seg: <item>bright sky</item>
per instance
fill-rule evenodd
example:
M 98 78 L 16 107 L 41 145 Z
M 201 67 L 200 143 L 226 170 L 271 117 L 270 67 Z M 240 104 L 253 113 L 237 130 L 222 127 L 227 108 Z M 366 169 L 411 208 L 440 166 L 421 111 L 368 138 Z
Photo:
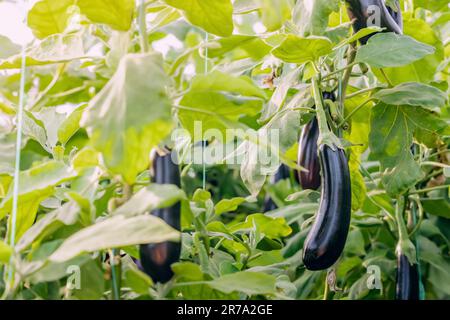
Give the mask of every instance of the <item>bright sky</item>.
M 33 38 L 32 32 L 30 30 L 23 22 L 24 18 L 24 14 L 18 5 L 10 2 L 6 2 L 0 1 L 0 34 L 6 36 L 16 43 L 22 45 L 30 42 Z

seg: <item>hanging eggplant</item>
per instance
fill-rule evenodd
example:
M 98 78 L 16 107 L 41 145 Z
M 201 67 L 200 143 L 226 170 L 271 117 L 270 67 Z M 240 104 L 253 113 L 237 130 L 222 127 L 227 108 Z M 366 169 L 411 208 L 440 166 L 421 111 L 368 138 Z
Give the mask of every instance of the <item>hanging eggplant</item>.
M 395 0 L 394 2 L 397 8 L 397 11 L 386 5 L 386 0 L 346 0 L 348 4 L 348 11 L 350 20 L 354 21 L 353 26 L 355 33 L 362 29 L 372 25 L 378 21 L 379 21 L 379 27 L 385 28 L 384 32 L 394 32 L 398 34 L 403 34 L 403 27 L 402 14 L 400 8 L 399 1 Z M 359 40 L 364 45 L 373 34 L 362 38 Z M 375 15 L 379 13 L 379 18 Z M 372 18 L 374 22 L 371 22 Z
M 310 270 L 321 270 L 326 269 L 333 265 L 340 256 L 344 248 L 349 228 L 351 215 L 351 184 L 348 163 L 344 150 L 336 147 L 334 151 L 329 145 L 323 145 L 319 147 L 319 157 L 322 176 L 322 189 L 319 209 L 316 215 L 314 223 L 306 239 L 303 252 L 303 262 L 306 268 Z
M 181 242 L 169 242 L 154 244 L 148 244 L 140 245 L 140 262 L 143 269 L 154 281 L 163 283 L 169 281 L 173 275 L 171 265 L 179 260 L 181 249 Z M 154 152 L 152 156 L 153 160 L 152 173 L 152 182 L 159 184 L 173 184 L 180 187 L 180 174 L 178 165 L 173 162 L 170 152 L 162 155 Z M 157 209 L 152 212 L 152 215 L 159 217 L 172 227 L 180 231 L 180 212 L 181 206 L 179 202 L 170 208 Z
M 298 181 L 303 189 L 310 189 L 317 190 L 320 186 L 320 167 L 317 150 L 317 143 L 319 136 L 319 129 L 316 116 L 303 127 L 299 143 L 298 160 L 298 165 L 308 170 L 309 171 L 298 171 L 297 174 Z M 335 101 L 336 99 L 334 93 L 330 92 L 324 92 L 322 97 L 326 100 L 330 100 Z
M 418 264 L 410 264 L 408 259 L 405 255 L 401 254 L 398 258 L 397 263 L 397 268 L 396 291 L 396 300 L 419 300 L 420 298 L 419 281 Z
M 275 175 L 272 176 L 271 180 L 271 184 L 275 184 L 279 181 L 281 180 L 288 179 L 290 176 L 290 171 L 289 167 L 283 164 L 281 164 Z M 270 211 L 278 208 L 274 201 L 268 196 L 267 196 L 264 203 L 264 212 Z

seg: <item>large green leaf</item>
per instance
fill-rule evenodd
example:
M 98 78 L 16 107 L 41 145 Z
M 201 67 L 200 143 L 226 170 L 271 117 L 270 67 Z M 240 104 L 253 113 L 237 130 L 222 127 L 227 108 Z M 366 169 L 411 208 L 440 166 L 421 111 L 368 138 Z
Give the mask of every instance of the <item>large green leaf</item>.
M 0 59 L 5 59 L 20 53 L 21 47 L 18 45 L 14 43 L 8 38 L 2 35 L 0 35 Z
M 214 42 L 212 44 L 208 51 L 209 57 L 215 58 L 221 56 L 230 51 L 237 49 L 243 50 L 251 57 L 257 60 L 261 59 L 271 51 L 271 47 L 264 42 L 261 38 L 255 36 L 243 35 L 232 35 L 232 36 L 225 38 L 218 39 Z
M 402 193 L 417 183 L 424 176 L 418 164 L 414 160 L 410 148 L 413 141 L 413 135 L 423 134 L 430 135 L 436 134 L 447 127 L 447 124 L 430 112 L 420 107 L 406 106 L 396 106 L 379 103 L 373 110 L 371 122 L 370 145 L 373 156 L 380 161 L 384 172 L 383 181 L 387 192 L 392 195 L 397 195 Z M 416 138 L 422 138 L 420 135 Z
M 339 1 L 333 0 L 317 0 L 313 1 L 305 0 L 301 0 L 296 3 L 294 10 L 293 17 L 294 22 L 298 27 L 302 35 L 306 36 L 311 35 L 322 35 L 326 29 L 328 25 L 329 16 L 333 11 L 337 11 L 339 8 Z
M 66 34 L 56 34 L 49 36 L 33 46 L 32 46 L 26 50 L 26 63 L 27 67 L 44 65 L 67 62 L 87 57 L 86 56 L 83 40 L 82 33 L 70 33 Z M 17 54 L 5 59 L 0 59 L 0 69 L 19 69 L 21 66 L 21 54 Z
M 59 208 L 53 211 L 48 213 L 27 230 L 16 245 L 15 250 L 21 251 L 27 248 L 32 244 L 39 241 L 55 231 L 62 226 L 66 225 L 70 225 L 74 224 L 77 220 L 79 215 L 80 209 L 75 201 L 70 201 L 65 204 Z
M 161 55 L 154 53 L 147 54 L 129 54 L 123 57 L 115 74 L 107 84 L 90 102 L 81 121 L 82 126 L 86 127 L 91 139 L 91 143 L 103 156 L 106 166 L 114 173 L 122 175 L 127 183 L 133 184 L 138 173 L 146 169 L 149 163 L 149 151 L 170 133 L 172 125 L 170 115 L 171 104 L 166 95 L 165 87 L 168 83 L 168 79 L 163 69 Z
M 113 215 L 123 215 L 128 217 L 142 214 L 151 210 L 164 207 L 169 207 L 178 202 L 186 197 L 185 193 L 175 185 L 171 185 L 151 184 L 151 185 L 141 189 L 129 200 L 115 211 L 114 211 Z
M 439 110 L 445 103 L 447 99 L 447 94 L 432 86 L 424 84 L 412 82 L 413 83 L 404 83 L 392 88 L 384 89 L 379 91 L 373 95 L 373 98 L 377 99 L 387 104 L 396 105 L 403 105 L 420 106 L 432 110 Z
M 238 77 L 234 77 L 228 74 L 218 71 L 214 71 L 205 75 L 198 75 L 193 79 L 192 83 L 191 90 L 196 91 L 223 91 L 250 97 L 267 98 L 266 93 L 262 89 L 257 86 L 253 82 L 249 77 L 245 76 Z
M 126 31 L 130 29 L 133 20 L 135 8 L 135 0 L 98 0 L 94 1 L 86 0 L 78 0 L 77 4 L 82 14 L 86 15 L 89 20 L 95 23 L 106 24 L 115 30 Z
M 262 22 L 269 32 L 278 30 L 283 26 L 284 22 L 290 19 L 292 14 L 292 1 L 288 0 L 256 0 L 256 3 L 259 4 L 259 9 L 262 21 Z
M 181 10 L 188 21 L 210 33 L 224 37 L 231 35 L 234 27 L 232 18 L 233 10 L 232 4 L 230 0 L 163 0 L 169 5 Z
M 320 37 L 313 37 L 303 38 L 293 35 L 288 35 L 282 43 L 271 52 L 276 57 L 287 62 L 301 64 L 307 62 L 313 62 L 322 56 L 329 54 L 332 50 L 332 42 L 326 38 Z
M 0 241 L 0 264 L 4 264 L 8 263 L 12 252 L 12 248 L 4 242 L 2 241 Z
M 16 225 L 16 238 L 18 239 L 23 235 L 34 222 L 39 205 L 41 202 L 54 193 L 55 186 L 76 176 L 76 172 L 62 162 L 56 161 L 50 161 L 20 173 L 19 182 L 19 194 Z M 0 204 L 0 218 L 3 218 L 7 213 L 11 213 L 12 209 L 13 195 L 13 185 L 12 183 L 6 196 Z
M 356 57 L 356 62 L 364 62 L 376 68 L 393 67 L 403 66 L 419 60 L 435 52 L 435 48 L 426 44 L 420 42 L 411 37 L 404 35 L 398 35 L 394 33 L 379 33 L 370 38 L 367 44 L 361 47 L 358 51 Z
M 28 17 L 27 19 L 28 25 L 32 30 L 36 37 L 40 38 L 44 38 L 51 35 L 64 32 L 68 25 L 71 14 L 68 10 L 70 6 L 74 5 L 75 1 L 73 0 L 41 0 L 36 2 L 28 13 Z
M 82 229 L 65 240 L 61 246 L 49 257 L 50 261 L 59 262 L 66 261 L 85 252 L 93 252 L 110 248 L 115 248 L 148 243 L 158 243 L 166 241 L 179 241 L 179 232 L 172 228 L 159 218 L 149 215 L 141 215 L 128 218 L 122 215 L 118 215 L 113 217 L 103 220 L 89 227 Z
M 397 84 L 405 82 L 418 82 L 429 83 L 434 79 L 436 70 L 444 58 L 444 48 L 442 42 L 430 26 L 424 21 L 420 19 L 404 19 L 404 34 L 410 36 L 416 40 L 431 46 L 436 49 L 434 53 L 426 56 L 419 60 L 414 62 L 411 64 L 400 67 L 383 69 L 389 79 L 393 84 Z M 378 69 L 374 69 L 374 72 L 379 80 L 383 82 L 386 81 Z
M 211 287 L 225 293 L 231 293 L 236 291 L 244 293 L 248 295 L 267 294 L 274 294 L 276 291 L 275 285 L 276 279 L 274 276 L 259 272 L 252 272 L 244 271 L 226 275 L 208 282 L 206 283 Z

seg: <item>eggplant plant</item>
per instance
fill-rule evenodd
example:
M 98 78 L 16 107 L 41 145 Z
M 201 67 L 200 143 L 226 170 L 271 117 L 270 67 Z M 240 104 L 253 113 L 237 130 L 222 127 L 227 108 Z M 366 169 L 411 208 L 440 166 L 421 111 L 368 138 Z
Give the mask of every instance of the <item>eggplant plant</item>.
M 110 1 L 38 0 L 24 4 L 0 1 L 0 21 L 16 21 L 15 26 L 0 24 L 0 298 L 24 300 L 152 300 L 156 299 L 303 300 L 450 299 L 450 109 L 449 104 L 450 54 L 448 1 L 392 0 L 121 0 Z

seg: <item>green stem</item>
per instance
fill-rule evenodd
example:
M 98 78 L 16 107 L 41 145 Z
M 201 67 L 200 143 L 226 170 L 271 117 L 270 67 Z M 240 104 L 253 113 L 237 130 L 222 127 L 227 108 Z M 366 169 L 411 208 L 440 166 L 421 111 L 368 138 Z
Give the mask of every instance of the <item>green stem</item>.
M 326 114 L 324 108 L 324 104 L 323 100 L 322 93 L 319 86 L 319 81 L 315 76 L 312 80 L 314 97 L 315 101 L 316 111 L 316 115 L 318 123 L 320 134 L 324 135 L 327 134 L 331 134 L 331 132 L 328 126 Z
M 351 63 L 344 67 L 329 73 L 323 77 L 322 81 L 328 80 L 331 77 L 335 75 L 346 71 L 350 68 L 354 68 L 352 67 L 359 63 L 357 62 L 351 62 Z
M 399 236 L 399 241 L 405 240 L 409 240 L 409 238 L 407 228 L 404 219 L 403 214 L 405 211 L 406 202 L 404 196 L 399 196 L 397 199 L 396 209 L 395 212 L 395 216 L 397 224 Z
M 145 0 L 141 0 L 141 3 L 139 7 L 139 25 L 140 43 L 142 52 L 145 53 L 149 51 L 148 38 L 147 32 L 146 15 L 146 7 Z
M 355 108 L 344 118 L 342 122 L 338 124 L 338 128 L 342 127 L 349 119 L 361 109 L 368 103 L 372 101 L 372 99 L 368 99 L 361 104 Z
M 441 185 L 439 186 L 432 187 L 416 190 L 410 191 L 410 194 L 426 193 L 427 192 L 442 189 L 449 188 L 450 186 L 450 185 Z
M 371 92 L 379 88 L 380 87 L 372 87 L 364 89 L 363 89 L 348 95 L 346 97 L 349 99 L 362 94 L 369 92 Z
M 419 218 L 414 227 L 409 234 L 409 238 L 412 238 L 416 234 L 420 227 L 424 217 L 424 213 L 422 205 L 420 201 L 420 198 L 416 196 L 411 197 L 409 198 L 416 203 L 418 212 L 418 218 Z
M 325 286 L 324 291 L 323 300 L 328 300 L 329 288 L 328 277 L 328 273 L 325 278 Z
M 349 53 L 348 61 L 347 65 L 350 67 L 345 71 L 344 76 L 342 82 L 341 92 L 341 96 L 339 100 L 340 102 L 341 108 L 344 109 L 344 102 L 346 98 L 346 92 L 349 81 L 352 73 L 353 67 L 356 63 L 354 61 L 356 57 L 357 52 L 355 43 L 352 43 L 349 48 L 350 52 Z

